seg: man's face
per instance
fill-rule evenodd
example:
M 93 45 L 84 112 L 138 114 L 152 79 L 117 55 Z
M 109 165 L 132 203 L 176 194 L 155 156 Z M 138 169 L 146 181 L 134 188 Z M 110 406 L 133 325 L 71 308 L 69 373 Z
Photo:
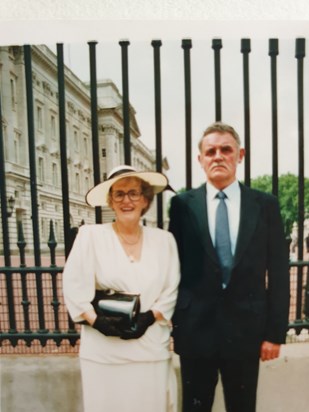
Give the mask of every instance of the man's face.
M 236 170 L 238 165 L 242 160 L 244 156 L 244 149 L 240 148 L 232 135 L 227 132 L 214 132 L 205 136 L 202 141 L 201 150 L 198 159 L 207 176 L 207 179 L 212 185 L 221 190 L 231 184 L 236 178 Z

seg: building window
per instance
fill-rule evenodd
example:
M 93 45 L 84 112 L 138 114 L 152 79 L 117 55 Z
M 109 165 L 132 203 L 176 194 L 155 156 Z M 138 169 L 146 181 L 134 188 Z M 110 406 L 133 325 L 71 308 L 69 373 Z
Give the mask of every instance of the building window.
M 58 164 L 54 163 L 52 165 L 52 182 L 53 186 L 58 186 L 58 170 L 57 165 Z
M 54 222 L 54 228 L 55 238 L 59 241 L 61 241 L 60 230 L 60 226 L 58 221 L 56 219 Z
M 84 143 L 84 156 L 87 157 L 88 157 L 88 136 L 86 135 L 85 134 L 83 139 Z
M 103 181 L 106 181 L 107 179 L 107 174 L 105 171 L 103 174 Z
M 50 123 L 51 131 L 50 129 L 51 134 L 51 138 L 54 140 L 56 137 L 56 117 L 53 115 L 52 114 L 50 119 Z
M 16 108 L 16 81 L 14 79 L 10 79 L 11 98 L 11 106 L 14 111 Z
M 88 192 L 90 188 L 89 179 L 88 177 L 85 177 L 85 181 L 83 182 L 85 182 L 85 186 L 84 188 L 85 192 Z
M 38 160 L 38 178 L 42 183 L 44 180 L 44 159 L 41 157 L 39 157 Z
M 76 152 L 80 151 L 79 150 L 79 144 L 78 131 L 76 130 L 74 130 L 74 147 Z
M 75 176 L 75 191 L 79 193 L 80 193 L 80 177 L 79 173 L 76 173 Z
M 45 223 L 44 218 L 41 218 L 41 235 L 43 239 L 44 241 L 45 239 L 44 233 L 45 231 Z
M 44 218 L 41 218 L 41 228 L 42 240 L 45 241 L 49 238 L 48 237 L 49 233 L 48 234 L 49 228 L 49 224 L 48 219 Z
M 8 141 L 7 132 L 7 127 L 6 125 L 2 123 L 3 130 L 4 142 L 4 147 L 5 159 L 8 159 L 8 144 L 7 139 Z M 0 122 L 0 126 L 1 128 L 1 124 Z
M 106 157 L 106 148 L 102 148 L 102 157 Z
M 16 222 L 19 223 L 17 222 L 23 223 L 23 219 L 24 211 L 20 209 L 16 209 Z
M 37 128 L 40 130 L 44 129 L 43 128 L 43 112 L 41 107 L 39 106 L 37 106 Z
M 66 145 L 67 157 L 71 157 L 73 153 L 73 146 L 72 141 L 71 126 L 69 122 L 70 121 L 66 121 L 65 128 L 66 128 L 65 133 L 66 131 Z
M 21 135 L 19 132 L 15 131 L 14 134 L 14 159 L 15 163 L 20 164 L 20 153 L 21 139 Z

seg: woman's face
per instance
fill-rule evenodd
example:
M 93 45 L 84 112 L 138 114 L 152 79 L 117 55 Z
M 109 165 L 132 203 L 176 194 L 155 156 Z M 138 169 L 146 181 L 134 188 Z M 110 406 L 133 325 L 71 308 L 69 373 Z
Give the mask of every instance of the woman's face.
M 120 221 L 123 223 L 128 223 L 136 221 L 139 221 L 143 210 L 148 206 L 148 201 L 143 195 L 141 189 L 141 181 L 138 179 L 133 177 L 129 177 L 118 180 L 112 187 L 111 194 L 111 206 L 115 212 L 118 221 Z

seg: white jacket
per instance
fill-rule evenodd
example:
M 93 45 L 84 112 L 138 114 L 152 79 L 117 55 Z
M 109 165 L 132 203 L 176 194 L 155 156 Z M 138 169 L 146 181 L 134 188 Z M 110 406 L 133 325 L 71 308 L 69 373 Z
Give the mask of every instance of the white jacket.
M 160 311 L 164 317 L 164 321 L 154 323 L 141 338 L 125 341 L 117 337 L 107 337 L 89 326 L 82 326 L 81 336 L 80 357 L 103 363 L 123 363 L 137 361 L 148 361 L 168 359 L 170 355 L 169 347 L 170 333 L 169 321 L 174 311 L 180 274 L 178 254 L 175 240 L 169 232 L 155 228 L 143 227 L 143 241 L 141 259 L 137 262 L 130 262 L 115 233 L 110 223 L 94 225 L 85 225 L 80 228 L 72 249 L 65 266 L 63 274 L 63 290 L 66 306 L 71 316 L 74 321 L 82 320 L 81 314 L 92 309 L 91 303 L 96 289 L 103 289 L 110 288 L 115 290 L 141 294 L 141 312 L 151 309 Z

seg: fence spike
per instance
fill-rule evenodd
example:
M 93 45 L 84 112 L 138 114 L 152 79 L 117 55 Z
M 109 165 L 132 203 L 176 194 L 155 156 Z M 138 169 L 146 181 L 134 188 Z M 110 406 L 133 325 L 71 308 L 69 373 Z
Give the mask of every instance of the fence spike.
M 21 221 L 18 221 L 17 224 L 17 230 L 18 236 L 17 245 L 19 249 L 20 259 L 20 265 L 21 267 L 25 267 L 26 266 L 25 261 L 25 254 L 26 242 L 24 236 L 23 230 L 23 226 Z
M 305 56 L 305 38 L 297 38 L 296 40 L 296 44 L 295 57 L 298 58 L 304 58 Z
M 279 48 L 278 43 L 279 45 L 278 39 L 274 38 L 270 39 L 269 40 L 269 56 L 277 56 L 279 53 Z
M 50 228 L 49 235 L 48 246 L 50 250 L 50 254 L 51 266 L 55 266 L 55 251 L 57 244 L 55 237 L 52 218 L 50 221 Z

